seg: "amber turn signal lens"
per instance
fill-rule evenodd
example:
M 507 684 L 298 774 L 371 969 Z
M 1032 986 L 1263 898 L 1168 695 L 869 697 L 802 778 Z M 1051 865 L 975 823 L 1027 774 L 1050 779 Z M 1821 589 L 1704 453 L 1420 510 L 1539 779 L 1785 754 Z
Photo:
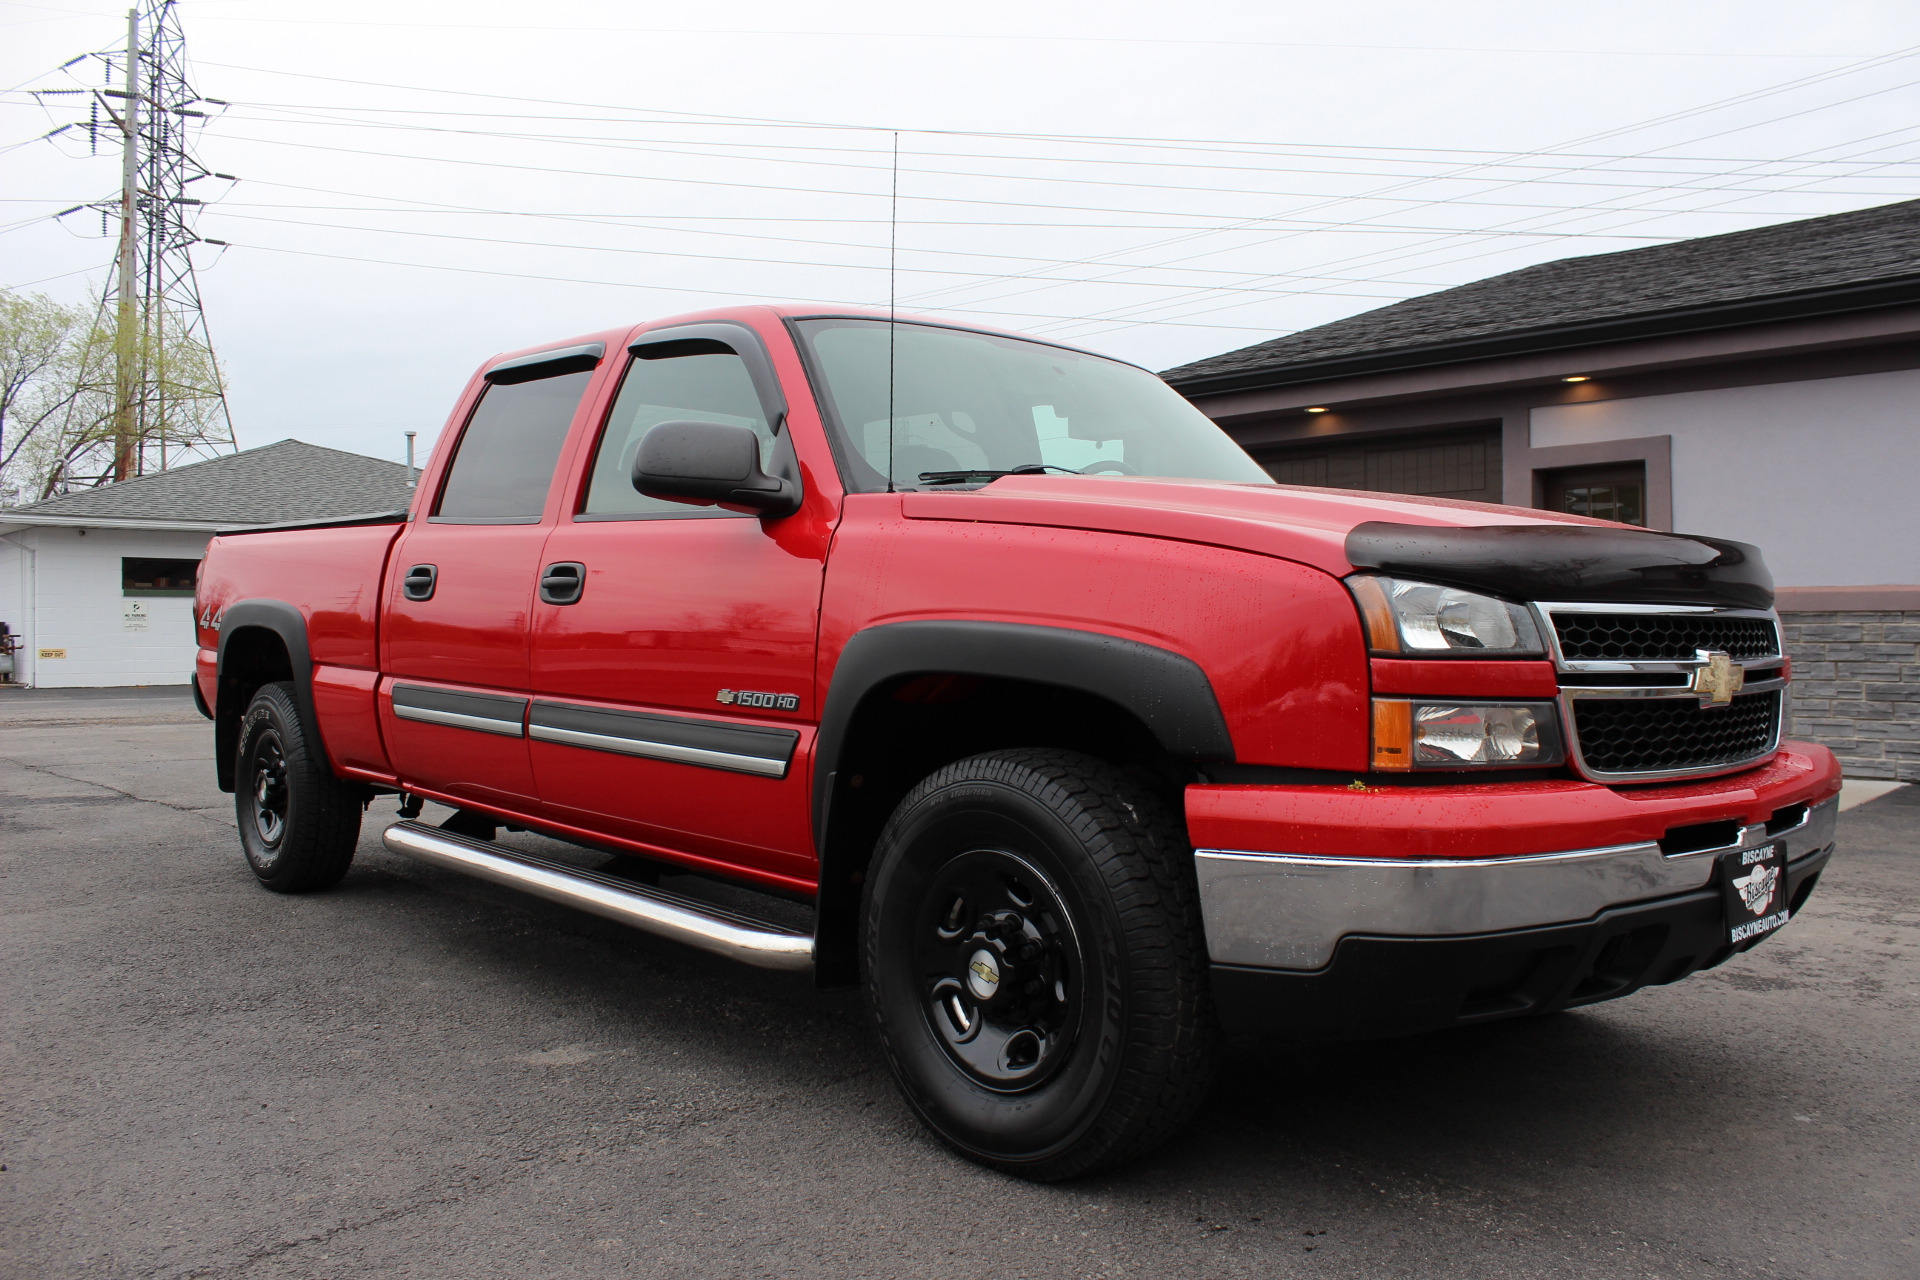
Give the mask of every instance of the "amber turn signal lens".
M 1360 608 L 1368 635 L 1369 648 L 1376 653 L 1383 652 L 1397 653 L 1401 651 L 1400 633 L 1384 589 L 1378 580 L 1369 576 L 1357 575 L 1346 580 Z
M 1412 768 L 1412 703 L 1405 701 L 1384 699 L 1373 702 L 1372 755 L 1372 768 L 1377 771 L 1404 771 Z

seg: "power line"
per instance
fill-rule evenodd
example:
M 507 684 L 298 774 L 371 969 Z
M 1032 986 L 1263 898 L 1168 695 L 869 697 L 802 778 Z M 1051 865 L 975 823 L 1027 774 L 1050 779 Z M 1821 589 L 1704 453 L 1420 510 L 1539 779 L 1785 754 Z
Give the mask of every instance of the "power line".
M 1618 127 L 1573 140 L 1560 146 L 1523 154 L 1540 155 L 1587 145 L 1613 137 L 1623 136 L 1657 126 L 1711 113 L 1813 85 L 1907 59 L 1920 53 L 1920 44 L 1899 50 L 1832 71 L 1799 78 L 1766 88 L 1747 92 L 1696 107 L 1669 113 L 1636 124 Z M 1200 233 L 1192 233 L 1144 246 L 1136 246 L 1099 256 L 1110 258 L 1121 252 L 1138 253 L 1200 238 Z M 1431 178 L 1409 180 L 1360 197 L 1365 199 L 1388 195 L 1396 191 L 1417 187 L 1435 180 Z M 1666 150 L 1676 146 L 1684 146 L 1739 130 L 1720 130 L 1699 138 L 1657 149 Z M 914 301 L 924 301 L 949 291 L 936 291 L 936 294 L 920 294 Z M 975 299 L 975 301 L 991 301 L 1010 296 L 1021 296 L 1016 293 L 995 295 L 987 299 Z M 1396 255 L 1404 258 L 1409 253 L 1419 252 L 1423 246 L 1415 246 Z M 1293 232 L 1275 239 L 1291 239 L 1302 233 Z M 1071 265 L 1083 265 L 1099 258 L 1079 260 Z M 1288 214 L 1311 212 L 1307 210 L 1287 210 Z M 1448 201 L 1434 201 L 1427 205 L 1417 205 L 1413 207 L 1424 207 Z M 1527 180 L 1517 180 L 1510 185 L 1525 185 Z M 1171 305 L 1166 300 L 1157 305 Z
M 1753 100 L 1759 96 L 1764 96 L 1768 92 L 1780 92 L 1789 87 L 1793 87 L 1803 83 L 1816 81 L 1818 77 L 1803 77 L 1800 81 L 1790 82 L 1788 86 L 1777 86 L 1769 91 L 1762 91 L 1756 94 L 1735 95 L 1736 97 L 1722 102 L 1708 104 L 1704 107 L 1692 109 L 1691 113 L 1670 113 L 1670 117 L 1681 117 L 1687 114 L 1698 114 L 1704 111 L 1720 109 L 1731 103 Z M 735 186 L 751 189 L 765 189 L 769 184 L 714 184 L 700 180 L 693 180 L 702 185 L 724 185 Z M 580 176 L 631 177 L 634 175 L 606 174 L 598 174 L 591 171 L 576 170 L 572 172 Z M 856 195 L 861 193 L 838 191 L 821 191 L 816 189 L 813 193 L 818 194 L 841 195 Z M 393 153 L 381 152 L 366 152 L 370 154 L 390 158 L 404 158 Z M 536 169 L 538 171 L 551 171 L 546 167 L 524 166 L 511 166 L 509 167 Z M 1335 202 L 1349 203 L 1355 198 L 1364 199 L 1369 192 L 1359 197 L 1349 197 Z M 1137 213 L 1141 216 L 1162 216 L 1164 215 L 1142 211 L 1128 211 Z M 508 167 L 502 166 L 496 160 L 486 162 L 467 162 L 471 163 L 481 163 L 493 166 Z M 1423 176 L 1412 181 L 1420 182 L 1433 181 L 1433 177 Z M 1085 279 L 1077 277 L 1071 282 L 1076 283 L 1091 283 Z M 430 161 L 446 159 L 441 157 L 418 157 Z M 1081 212 L 1095 212 L 1093 209 L 1082 208 L 1070 210 Z M 1065 283 L 1065 281 L 1049 279 L 1045 283 L 1052 284 Z M 1486 202 L 1472 201 L 1456 201 L 1450 203 L 1471 203 L 1482 204 Z M 357 149 L 339 148 L 335 150 L 352 153 Z M 1453 232 L 1441 232 L 1437 228 L 1435 233 L 1452 236 Z M 1027 208 L 1034 207 L 1029 203 L 1022 203 L 1020 207 Z M 982 202 L 968 200 L 964 203 L 977 204 Z M 796 188 L 788 187 L 781 189 L 792 192 Z M 1429 200 L 1420 203 L 1432 204 L 1438 202 Z M 1047 206 L 1051 209 L 1061 208 L 1058 206 Z M 505 95 L 485 95 L 488 96 L 501 97 Z M 802 127 L 819 127 L 815 125 L 807 125 Z M 1098 210 L 1102 212 L 1113 212 L 1109 210 Z M 1062 264 L 1049 264 L 1057 267 Z M 1470 171 L 1475 166 L 1468 166 Z M 1554 206 L 1559 209 L 1565 206 Z M 308 144 L 294 144 L 298 145 L 310 145 Z M 1875 60 L 1884 61 L 1889 59 Z
M 704 150 L 689 150 L 686 146 L 578 136 L 444 128 L 421 125 L 322 119 L 278 121 L 315 127 L 433 133 L 710 159 L 743 158 Z M 1184 193 L 1282 196 L 1323 194 L 1154 182 L 1117 181 L 1064 174 L 1006 173 L 908 167 L 901 171 L 915 175 L 1157 190 L 1176 190 Z M 1125 165 L 1156 168 L 1182 168 L 1239 173 L 1268 173 L 1294 176 L 1369 177 L 1393 176 L 1365 170 L 1313 168 L 1257 168 L 1250 166 L 1210 166 L 1164 162 L 1048 158 L 937 152 L 933 156 L 1046 163 Z M 801 165 L 869 172 L 885 172 L 887 165 L 773 155 L 743 157 L 756 163 Z M 1646 182 L 1607 182 L 1589 176 L 1574 180 L 1544 177 L 1532 180 L 1533 184 L 1645 189 Z M 764 144 L 705 144 L 777 150 L 823 150 L 872 155 L 870 151 L 852 148 L 798 148 Z M 1504 176 L 1448 175 L 1448 181 L 1503 183 L 1512 181 Z M 1675 177 L 1717 177 L 1716 172 L 1675 173 Z M 1663 187 L 1678 190 L 1694 189 L 1688 183 L 1666 182 Z M 1834 190 L 1835 195 L 1876 195 L 1888 193 Z M 1594 171 L 1612 176 L 1622 171 L 1609 168 Z M 1908 176 L 1920 180 L 1920 171 Z M 253 141 L 283 141 L 249 138 Z
M 959 196 L 913 195 L 906 198 L 937 208 L 941 205 L 1161 219 L 1193 219 L 1193 224 L 1174 223 L 1167 225 L 1116 224 L 1112 230 L 1179 231 L 1179 235 L 1144 245 L 1126 246 L 1086 258 L 1064 260 L 947 250 L 914 250 L 904 245 L 902 252 L 1033 264 L 1031 269 L 1009 277 L 992 273 L 930 269 L 925 273 L 963 277 L 972 283 L 945 287 L 921 294 L 926 300 L 1026 279 L 1046 289 L 1068 284 L 1129 286 L 1177 291 L 1176 296 L 1099 313 L 1062 316 L 975 310 L 974 314 L 1018 315 L 1070 325 L 1097 323 L 1120 312 L 1143 313 L 1181 306 L 1180 290 L 1190 300 L 1233 294 L 1248 296 L 1361 296 L 1348 293 L 1327 293 L 1325 289 L 1354 284 L 1388 283 L 1377 274 L 1366 279 L 1325 273 L 1344 263 L 1369 263 L 1368 269 L 1439 253 L 1470 238 L 1483 254 L 1486 241 L 1559 238 L 1662 240 L 1670 238 L 1517 226 L 1551 218 L 1563 223 L 1615 214 L 1645 221 L 1647 200 L 1726 193 L 1728 182 L 1777 183 L 1804 176 L 1804 169 L 1784 173 L 1748 172 L 1737 177 L 1711 170 L 1623 169 L 1621 165 L 1645 160 L 1648 154 L 1617 156 L 1573 152 L 1572 148 L 1754 101 L 1911 57 L 1917 48 L 1876 56 L 1854 64 L 1595 135 L 1558 148 L 1514 153 L 1473 152 L 1419 148 L 1323 147 L 1324 155 L 1305 150 L 1314 144 L 1264 144 L 1218 140 L 1175 140 L 1112 136 L 1013 133 L 964 130 L 902 130 L 932 140 L 963 138 L 1062 148 L 1099 148 L 1165 152 L 1185 149 L 1234 148 L 1238 150 L 1202 153 L 1323 162 L 1320 168 L 1195 163 L 1191 160 L 1116 159 L 1075 155 L 1030 155 L 931 150 L 922 159 L 983 160 L 1002 165 L 1121 165 L 1136 168 L 1234 173 L 1307 174 L 1330 177 L 1391 177 L 1397 180 L 1382 189 L 1349 194 L 1291 193 L 1232 188 L 1198 188 L 1167 183 L 1121 182 L 1052 173 L 986 173 L 924 168 L 907 172 L 980 181 L 1048 182 L 1084 186 L 1306 199 L 1316 203 L 1270 215 L 1221 221 L 1219 215 L 1173 210 L 1118 209 L 1024 201 L 995 201 Z M 380 128 L 546 144 L 556 143 L 693 158 L 748 159 L 756 162 L 812 165 L 817 167 L 875 171 L 886 166 L 819 159 L 826 154 L 875 155 L 873 149 L 764 142 L 734 142 L 711 138 L 683 141 L 664 139 L 636 140 L 492 130 L 447 128 L 379 119 L 363 122 L 323 118 L 282 122 L 356 128 Z M 1322 273 L 1262 273 L 1189 265 L 1228 250 L 1219 247 L 1168 262 L 1117 261 L 1178 244 L 1228 236 L 1267 235 L 1270 239 L 1237 247 L 1241 252 L 1301 236 L 1310 230 L 1358 234 L 1433 237 L 1426 243 L 1369 251 L 1308 269 Z M 710 115 L 422 87 L 250 68 L 232 69 L 412 92 L 620 113 L 597 123 L 644 126 L 653 131 L 684 128 L 831 131 L 866 134 L 891 130 L 891 126 Z M 669 182 L 693 186 L 871 200 L 875 192 L 605 172 L 426 155 L 413 155 L 236 135 L 238 141 L 415 162 L 476 165 L 498 170 L 558 174 L 581 177 Z M 315 206 L 235 205 L 223 209 L 234 217 L 372 234 L 407 235 L 531 248 L 645 254 L 830 269 L 870 269 L 864 264 L 804 262 L 788 258 L 756 258 L 716 254 L 673 254 L 660 250 L 565 244 L 275 218 L 238 213 L 240 207 L 291 211 Z M 453 206 L 414 209 L 324 210 L 329 212 L 460 213 L 472 216 L 533 217 L 627 230 L 630 220 L 643 218 L 656 233 L 678 235 L 698 234 L 871 251 L 871 245 L 699 227 L 658 226 L 673 215 L 580 215 Z M 1532 210 L 1494 228 L 1457 228 L 1384 225 L 1381 220 L 1443 205 L 1452 208 Z M 1577 205 L 1503 202 L 1471 198 L 1527 185 L 1616 188 L 1624 193 Z M 330 111 L 418 116 L 542 119 L 524 113 L 431 111 L 402 108 L 342 106 L 312 107 L 264 103 L 243 109 L 256 120 L 259 112 Z M 1822 177 L 1801 182 L 1792 190 L 1800 191 L 1816 180 L 1827 195 L 1892 196 L 1896 193 L 1835 190 L 1835 182 L 1857 177 L 1858 163 L 1844 160 L 1817 160 Z M 1091 223 L 952 222 L 930 218 L 905 220 L 901 225 L 990 227 L 1029 226 L 1077 230 L 1096 229 Z M 1235 283 L 1184 285 L 1117 277 L 1154 272 L 1233 277 Z M 761 219 L 728 216 L 730 222 L 802 222 L 850 226 L 876 225 L 881 219 L 815 218 L 803 216 Z M 1343 220 L 1303 217 L 1321 209 L 1352 209 L 1355 205 L 1386 204 L 1401 207 Z M 1396 194 L 1450 184 L 1490 184 L 1491 191 L 1441 197 Z M 1357 161 L 1364 164 L 1427 168 L 1452 166 L 1451 171 L 1383 175 L 1365 169 L 1325 167 Z M 1726 210 L 1716 208 L 1668 210 L 1661 213 L 1749 218 L 1787 216 L 1748 209 Z M 1738 200 L 1746 202 L 1785 191 L 1764 185 L 1739 188 Z M 1264 285 L 1287 280 L 1325 281 L 1323 289 L 1272 289 Z M 354 198 L 399 200 L 392 197 L 269 184 Z M 1792 161 L 1755 160 L 1726 162 L 1758 168 L 1779 167 Z M 1667 180 L 1664 184 L 1617 181 L 1638 172 Z M 1108 273 L 1107 277 L 1072 274 L 1073 268 L 1093 265 Z M 1873 181 L 1903 182 L 1907 174 L 1887 174 L 1883 166 L 1873 166 L 1882 174 Z M 1677 165 L 1703 163 L 1690 157 L 1662 156 L 1659 162 Z M 445 270 L 473 270 L 420 263 L 385 263 Z M 1706 136 L 1716 137 L 1761 126 L 1750 124 Z M 973 300 L 986 303 L 1021 295 L 1017 292 Z M 1207 328 L 1241 328 L 1272 333 L 1252 326 L 1186 325 Z M 383 262 L 378 259 L 312 254 L 365 262 Z M 566 277 L 527 275 L 523 278 L 568 281 Z M 1590 164 L 1569 166 L 1566 160 L 1587 159 Z M 1482 159 L 1450 160 L 1439 157 L 1474 156 Z M 482 271 L 486 274 L 517 276 L 521 273 Z M 1699 182 L 1673 182 L 1676 177 L 1704 180 Z M 1250 150 L 1265 145 L 1287 151 Z M 1135 323 L 1161 323 L 1148 317 Z M 1536 163 L 1543 159 L 1562 162 L 1558 164 Z M 1661 194 L 1645 194 L 1656 185 Z M 431 202 L 405 201 L 424 207 Z M 1808 110 L 1827 110 L 1834 103 Z
M 1177 301 L 1170 299 L 1127 309 L 1136 317 L 1128 323 L 1161 323 L 1161 316 L 1142 316 L 1153 308 L 1177 305 Z M 1430 263 L 1422 265 L 1448 266 L 1486 256 L 1484 252 L 1474 252 L 1463 256 L 1452 258 L 1437 264 Z M 1179 316 L 1188 316 L 1210 314 L 1220 310 L 1228 310 L 1244 304 L 1231 303 L 1219 308 L 1204 308 L 1199 311 L 1190 311 L 1175 313 Z M 1357 255 L 1322 266 L 1335 266 L 1350 263 L 1356 264 L 1370 257 L 1376 257 L 1380 255 Z M 1690 213 L 1704 211 L 1693 209 L 1680 209 L 1676 210 L 1662 210 L 1651 216 L 1668 216 L 1674 213 Z M 1097 317 L 1086 317 L 1084 321 L 1077 325 L 1071 321 L 1064 328 L 1085 328 L 1085 321 L 1097 320 Z M 1109 332 L 1122 325 L 1110 325 L 1097 328 L 1094 332 Z M 1579 216 L 1592 216 L 1591 212 L 1587 211 L 1574 210 L 1569 212 Z M 1908 126 L 1894 132 L 1911 132 L 1920 126 Z M 1196 299 L 1204 295 L 1204 291 L 1195 290 L 1189 295 Z M 1048 326 L 1041 331 L 1050 332 L 1059 330 L 1062 326 Z M 1319 290 L 1311 290 L 1304 293 L 1322 296 L 1337 296 L 1335 295 L 1321 295 Z M 1415 256 L 1424 251 L 1417 246 L 1410 253 Z M 1395 256 L 1402 257 L 1411 256 L 1406 251 Z M 1868 139 L 1856 141 L 1868 141 L 1883 135 L 1874 135 Z M 1835 146 L 1857 145 L 1854 143 L 1842 143 Z M 1649 221 L 1649 217 L 1642 217 L 1639 221 Z M 1831 146 L 1818 149 L 1830 150 Z
M 248 208 L 397 214 L 460 215 L 546 219 L 628 229 L 633 221 L 690 221 L 817 224 L 887 226 L 887 219 L 775 215 L 633 214 L 589 214 L 477 208 L 419 202 L 426 207 L 410 208 L 370 205 L 308 205 L 221 201 L 218 209 Z M 1637 240 L 1660 244 L 1673 240 L 1672 236 L 1574 232 L 1484 231 L 1470 228 L 1414 227 L 1387 224 L 1339 228 L 1344 233 L 1401 235 L 1427 233 L 1523 238 Z M 979 229 L 1128 230 L 1187 230 L 1191 227 L 1168 224 L 1158 227 L 1137 222 L 1105 224 L 1081 222 L 985 222 L 975 219 L 900 219 L 898 225 Z M 727 232 L 698 227 L 660 227 L 655 229 L 687 234 L 722 235 L 785 241 L 793 239 L 748 232 Z M 792 240 L 797 243 L 846 245 L 837 241 Z M 253 179 L 251 186 L 286 186 Z M 1304 228 L 1338 226 L 1301 221 Z M 55 204 L 61 201 L 37 199 L 33 203 Z M 922 249 L 916 252 L 948 252 Z
M 503 161 L 392 152 L 229 134 L 235 140 L 261 145 L 407 161 L 635 182 L 842 197 L 872 198 L 874 193 L 857 190 L 599 170 L 524 164 Z M 1110 207 L 944 195 L 903 195 L 903 200 L 997 208 L 1042 209 L 1051 211 L 1137 214 L 1148 217 L 1183 216 L 1217 218 L 1216 214 L 1188 214 L 1178 210 L 1117 210 Z M 1458 198 L 1438 200 L 1370 193 L 1331 196 L 1312 192 L 1308 198 L 1334 202 L 1377 200 L 1426 207 L 1442 204 L 1480 208 L 1565 209 L 1565 204 L 1537 205 Z M 1435 175 L 1401 183 L 1441 181 L 1447 175 Z M 1241 221 L 1253 225 L 1266 220 L 1257 216 Z M 1268 193 L 1248 191 L 1247 195 L 1302 194 L 1309 193 Z
M 1103 135 L 1027 134 L 1005 132 L 915 129 L 902 131 L 927 136 L 976 138 L 994 140 L 1063 142 L 1140 150 L 1168 150 L 1190 155 L 1195 148 L 1210 148 L 1201 153 L 1313 157 L 1325 152 L 1337 157 L 1375 156 L 1392 160 L 1390 153 L 1452 157 L 1455 164 L 1477 157 L 1480 165 L 1517 164 L 1536 155 L 1551 154 L 1564 160 L 1627 160 L 1640 158 L 1638 154 L 1564 151 L 1515 153 L 1485 149 L 1351 143 L 1261 142 L 1190 139 L 1159 139 Z M 258 110 L 369 113 L 374 114 L 649 125 L 697 128 L 744 127 L 790 128 L 861 133 L 884 131 L 875 126 L 786 122 L 769 118 L 757 124 L 728 118 L 659 118 L 634 114 L 655 109 L 581 104 L 594 109 L 631 113 L 617 116 L 546 116 L 504 111 L 460 111 L 443 108 L 409 108 L 338 103 L 298 104 L 235 100 L 234 107 Z M 812 144 L 732 143 L 708 139 L 703 145 L 782 148 L 873 153 L 872 148 L 829 148 Z M 1672 161 L 1716 165 L 1752 163 L 1766 158 L 1683 155 L 1664 157 Z M 1124 162 L 1052 156 L 1035 158 L 1064 163 L 1160 163 L 1164 162 Z M 302 74 L 245 68 L 263 74 Z M 508 100 L 541 102 L 545 100 L 513 98 Z
M 1241 40 L 1226 41 L 1174 37 L 1060 36 L 1023 33 L 871 32 L 810 29 L 687 28 L 578 25 L 462 23 L 462 29 L 663 35 L 754 36 L 781 38 L 808 38 L 966 41 L 1144 45 L 1154 47 L 1183 46 L 1413 52 L 1442 54 L 1465 53 L 1529 56 L 1617 56 L 1624 57 L 1826 59 L 1852 58 L 1859 54 L 1577 49 L 1546 49 L 1481 46 L 1401 45 L 1368 43 Z M 375 22 L 362 20 L 209 16 L 212 21 L 444 30 L 443 23 Z
M 355 256 L 256 244 L 231 243 L 231 247 L 252 251 L 386 266 L 626 289 L 651 289 L 663 292 L 764 302 L 764 295 L 732 291 L 706 290 L 677 286 L 641 285 L 595 278 L 565 277 L 541 274 Z M 940 313 L 1002 316 L 1046 320 L 1064 320 L 1074 318 L 1060 315 L 996 310 L 987 311 L 963 308 L 940 308 Z M 791 298 L 787 301 L 823 306 L 865 308 L 871 305 L 838 299 Z M 1192 324 L 1179 327 L 1240 330 L 1274 335 L 1277 331 L 1267 326 Z
M 866 271 L 885 271 L 889 268 L 882 264 L 851 262 L 825 262 L 700 253 L 672 250 L 531 241 L 418 230 L 345 226 L 341 224 L 225 213 L 227 217 L 250 221 L 373 234 L 405 236 L 543 249 L 550 249 L 697 260 Z M 982 272 L 919 267 L 909 269 L 918 274 L 949 275 L 978 280 Z M 1298 291 L 1222 285 L 1222 289 L 1239 292 L 1257 292 L 1269 295 L 1290 295 Z M 1013 259 L 1013 255 L 963 253 L 958 251 L 921 251 L 906 249 L 907 253 L 924 252 L 946 255 Z M 1181 288 L 1185 285 L 1144 281 L 1118 281 L 1117 285 L 1154 288 Z M 1082 283 L 1070 277 L 1032 277 L 1063 283 Z M 1341 294 L 1347 296 L 1382 298 L 1402 295 Z M 1302 276 L 1298 279 L 1329 280 L 1323 276 Z M 1278 274 L 1271 279 L 1295 278 Z M 840 246 L 851 248 L 873 248 L 869 246 Z
M 629 118 L 644 114 L 657 123 L 685 122 L 716 126 L 802 129 L 880 133 L 899 127 L 902 132 L 926 136 L 1039 140 L 1093 145 L 1138 143 L 1158 146 L 1245 145 L 1234 140 L 1148 137 L 1133 135 L 1087 135 L 906 127 L 888 124 L 809 121 L 775 117 L 739 116 L 578 101 L 374 81 L 206 61 L 202 65 L 253 73 L 420 93 L 624 113 Z M 1913 46 L 1772 86 L 1585 137 L 1567 145 L 1583 145 L 1803 86 L 1914 55 L 1920 46 Z M 1546 154 L 1554 148 L 1503 154 Z
M 253 111 L 285 114 L 293 123 L 432 132 L 538 141 L 582 141 L 619 144 L 625 141 L 600 135 L 530 133 L 491 129 L 459 129 L 425 124 L 341 119 L 339 112 L 447 116 L 628 125 L 641 124 L 704 128 L 703 122 L 649 120 L 626 117 L 541 117 L 519 113 L 420 111 L 396 108 L 235 102 L 232 115 Z M 1339 147 L 1321 143 L 1316 151 L 1302 150 L 1307 144 L 1271 144 L 1271 149 L 1197 149 L 1191 144 L 1152 146 L 1129 142 L 1128 149 L 1174 150 L 1183 155 L 1255 156 L 1268 159 L 1367 160 L 1377 163 L 1436 165 L 1463 163 L 1458 157 L 1477 154 L 1469 151 L 1389 147 Z M 1028 155 L 1006 152 L 921 151 L 925 157 L 1024 161 L 1032 163 L 1187 169 L 1257 173 L 1356 173 L 1360 176 L 1383 176 L 1376 172 L 1244 165 L 1197 164 L 1189 160 L 1120 160 L 1108 156 Z M 701 147 L 875 156 L 873 148 L 832 146 L 815 143 L 738 142 L 709 138 L 698 141 Z M 1727 164 L 1769 163 L 1764 157 L 1680 157 L 1662 157 L 1675 163 L 1706 164 L 1713 168 L 1621 170 L 1612 166 L 1600 171 L 1608 173 L 1644 173 L 1655 177 L 1719 175 Z M 1508 159 L 1497 153 L 1480 153 L 1496 157 L 1475 161 L 1477 167 L 1562 170 L 1564 165 L 1530 164 L 1531 154 Z M 1645 158 L 1632 155 L 1552 153 L 1559 158 L 1619 162 Z M 697 144 L 668 139 L 648 139 L 652 143 L 683 148 Z M 714 152 L 684 152 L 712 156 Z M 1022 136 L 1003 139 L 1023 142 Z

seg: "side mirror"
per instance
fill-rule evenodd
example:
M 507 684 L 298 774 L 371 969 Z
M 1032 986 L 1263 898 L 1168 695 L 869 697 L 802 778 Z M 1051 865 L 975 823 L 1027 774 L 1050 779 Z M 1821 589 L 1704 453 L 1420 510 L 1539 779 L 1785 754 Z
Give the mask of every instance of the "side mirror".
M 700 421 L 670 421 L 657 424 L 643 438 L 634 464 L 633 485 L 642 495 L 699 505 L 716 505 L 766 516 L 786 516 L 800 509 L 801 488 L 792 480 L 769 475 L 760 468 L 758 436 L 746 426 Z

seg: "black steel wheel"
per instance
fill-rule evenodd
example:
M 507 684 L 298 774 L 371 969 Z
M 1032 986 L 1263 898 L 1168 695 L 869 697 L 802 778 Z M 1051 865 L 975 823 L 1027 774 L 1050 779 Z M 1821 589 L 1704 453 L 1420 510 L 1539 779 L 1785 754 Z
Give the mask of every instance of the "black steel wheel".
M 254 873 L 265 887 L 284 893 L 329 888 L 346 874 L 357 846 L 362 809 L 361 790 L 333 776 L 321 748 L 303 720 L 290 682 L 275 682 L 258 689 L 241 722 L 235 775 L 236 814 L 243 850 Z
M 1008 849 L 989 847 L 962 851 L 935 872 L 924 892 L 914 950 L 929 1025 L 958 1067 L 984 1089 L 1016 1094 L 1040 1086 L 1070 1054 L 1082 1019 L 1083 963 L 1072 921 L 1051 881 L 1031 863 Z
M 1071 1177 L 1142 1154 L 1170 1136 L 1202 1101 L 1212 1066 L 1213 1028 L 1191 855 L 1180 822 L 1150 793 L 1104 762 L 1069 751 L 1029 749 L 978 756 L 942 768 L 904 798 L 882 835 L 866 889 L 863 952 L 870 1000 L 890 1065 L 908 1102 L 943 1142 L 976 1161 L 1039 1181 Z
M 285 834 L 288 805 L 287 764 L 277 729 L 265 724 L 256 740 L 250 766 L 253 802 L 254 828 L 263 851 L 277 851 Z

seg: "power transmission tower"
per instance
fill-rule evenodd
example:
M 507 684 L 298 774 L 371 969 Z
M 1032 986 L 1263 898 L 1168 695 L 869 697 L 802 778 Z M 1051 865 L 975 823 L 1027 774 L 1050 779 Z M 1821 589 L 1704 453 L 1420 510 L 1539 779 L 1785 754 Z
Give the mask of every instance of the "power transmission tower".
M 148 0 L 143 9 L 128 11 L 125 49 L 94 54 L 107 67 L 107 86 L 94 91 L 87 129 L 95 151 L 117 138 L 123 159 L 119 195 L 65 212 L 99 209 L 104 230 L 117 218 L 117 250 L 109 284 L 101 298 L 100 327 L 111 335 L 111 429 L 90 431 L 62 470 L 62 490 L 120 480 L 236 449 L 225 391 L 205 318 L 191 250 L 205 241 L 193 231 L 194 216 L 203 201 L 187 193 L 190 184 L 209 178 L 233 180 L 203 167 L 192 153 L 190 134 L 208 115 L 195 104 L 227 105 L 195 94 L 187 80 L 184 38 L 174 0 Z M 112 86 L 117 70 L 123 87 Z

